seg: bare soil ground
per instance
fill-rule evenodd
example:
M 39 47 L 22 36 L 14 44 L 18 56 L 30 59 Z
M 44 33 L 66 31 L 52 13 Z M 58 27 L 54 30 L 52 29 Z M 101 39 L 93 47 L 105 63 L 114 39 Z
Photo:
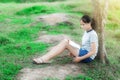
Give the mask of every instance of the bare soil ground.
M 45 67 L 41 68 L 34 68 L 36 69 L 28 68 L 24 68 L 20 71 L 19 75 L 20 76 L 16 78 L 19 80 L 43 80 L 49 78 L 47 79 L 51 78 L 55 79 L 55 78 L 60 80 L 64 80 L 67 75 L 70 75 L 75 76 L 79 74 L 83 74 L 81 70 L 81 67 L 77 64 L 68 64 L 60 65 L 62 64 L 58 65 L 60 64 L 52 65 L 52 64 Z
M 55 13 L 46 15 L 39 16 L 37 17 L 37 21 L 40 21 L 46 24 L 53 25 L 55 25 L 62 22 L 69 22 L 69 20 L 68 16 L 64 13 Z

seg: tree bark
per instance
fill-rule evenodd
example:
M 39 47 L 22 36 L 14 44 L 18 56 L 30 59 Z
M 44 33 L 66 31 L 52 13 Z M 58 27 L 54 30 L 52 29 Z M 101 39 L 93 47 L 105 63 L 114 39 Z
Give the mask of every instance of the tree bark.
M 107 55 L 104 43 L 104 29 L 107 18 L 108 3 L 108 1 L 106 0 L 92 0 L 93 6 L 93 17 L 95 21 L 96 25 L 95 29 L 98 35 L 99 39 L 99 45 L 97 58 L 101 60 L 99 61 L 102 61 L 102 63 L 109 63 L 108 58 L 107 60 Z

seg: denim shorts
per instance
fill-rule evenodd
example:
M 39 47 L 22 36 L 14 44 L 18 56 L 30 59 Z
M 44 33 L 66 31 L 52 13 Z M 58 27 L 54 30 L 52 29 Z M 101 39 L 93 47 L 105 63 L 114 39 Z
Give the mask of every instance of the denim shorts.
M 89 52 L 86 50 L 81 48 L 79 51 L 79 56 L 83 56 L 87 54 Z M 82 62 L 87 63 L 92 61 L 92 59 L 90 57 L 85 59 L 81 61 L 79 62 Z

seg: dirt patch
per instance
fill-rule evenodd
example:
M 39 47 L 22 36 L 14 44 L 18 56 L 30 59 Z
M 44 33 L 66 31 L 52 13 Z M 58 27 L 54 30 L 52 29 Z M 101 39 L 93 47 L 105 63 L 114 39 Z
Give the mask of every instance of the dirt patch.
M 37 21 L 40 22 L 42 22 L 49 25 L 55 25 L 59 23 L 66 22 L 73 24 L 69 21 L 68 15 L 64 13 L 54 13 L 52 14 L 45 15 L 39 16 L 37 17 Z
M 17 80 L 43 80 L 49 78 L 56 78 L 60 80 L 64 80 L 67 75 L 71 75 L 74 76 L 79 74 L 83 74 L 81 71 L 81 70 L 80 66 L 75 66 L 79 64 L 66 64 L 64 65 L 53 65 L 55 66 L 52 65 L 42 68 L 30 69 L 32 68 L 25 68 L 21 70 L 18 77 L 17 76 Z
M 54 43 L 59 42 L 64 39 L 70 39 L 70 37 L 66 35 L 62 34 L 63 35 L 43 35 L 38 38 L 37 42 L 41 42 L 50 43 Z
M 84 75 L 84 73 L 83 73 L 81 68 L 85 65 L 82 63 L 76 63 L 72 62 L 73 58 L 68 56 L 68 55 L 65 54 L 69 52 L 67 50 L 62 54 L 61 54 L 53 59 L 52 58 L 52 63 L 48 64 L 35 65 L 34 63 L 34 65 L 32 64 L 34 67 L 31 68 L 29 67 L 21 69 L 18 75 L 16 76 L 17 80 L 65 80 L 66 76 L 78 76 L 76 75 L 80 74 Z

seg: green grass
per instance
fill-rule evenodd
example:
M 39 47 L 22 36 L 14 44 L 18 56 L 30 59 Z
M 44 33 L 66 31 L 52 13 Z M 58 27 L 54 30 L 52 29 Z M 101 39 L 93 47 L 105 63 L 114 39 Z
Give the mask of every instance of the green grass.
M 2 34 L 0 34 L 0 62 L 1 60 L 0 67 L 0 80 L 12 80 L 14 79 L 16 74 L 18 73 L 20 69 L 26 65 L 27 65 L 31 64 L 31 60 L 30 59 L 35 55 L 33 54 L 39 53 L 39 54 L 44 52 L 47 48 L 48 46 L 49 48 L 49 45 L 44 43 L 38 43 L 34 41 L 37 39 L 37 38 L 42 26 L 43 26 L 40 22 L 39 25 L 33 26 L 29 26 L 29 24 L 33 21 L 29 18 L 23 17 L 20 18 L 16 16 L 9 17 L 10 15 L 7 17 L 8 16 L 3 16 L 2 20 L 1 21 L 3 25 L 4 23 L 4 27 L 2 25 L 1 28 Z M 7 23 L 7 25 L 5 25 L 6 18 L 9 18 L 10 22 Z M 15 26 L 16 25 L 18 25 L 17 28 L 13 29 Z M 9 31 L 8 29 L 10 28 L 12 29 Z M 8 26 L 8 25 L 12 25 L 12 26 Z M 5 30 L 4 28 L 5 26 L 6 28 Z M 10 27 L 13 27 L 13 28 L 12 28 Z M 19 27 L 20 26 L 22 27 Z
M 10 38 L 9 37 L 2 34 L 0 34 L 0 47 L 1 47 L 7 44 L 14 43 L 14 40 Z
M 0 61 L 1 61 L 0 66 L 1 66 L 0 71 L 1 77 L 0 77 L 1 79 L 0 80 L 12 80 L 16 77 L 13 77 L 18 73 L 21 68 L 27 64 L 30 64 L 31 63 L 30 58 L 32 58 L 33 54 L 38 53 L 38 52 L 41 53 L 45 50 L 47 50 L 45 49 L 49 46 L 47 44 L 39 43 L 24 43 L 22 44 L 14 44 L 13 46 L 13 44 L 5 46 L 1 48 L 0 47 L 1 52 Z
M 13 80 L 18 72 L 19 72 L 19 70 L 27 66 L 28 67 L 34 67 L 31 63 L 31 59 L 36 55 L 40 55 L 45 53 L 48 48 L 52 44 L 48 44 L 37 42 L 35 42 L 39 35 L 42 31 L 46 31 L 47 34 L 57 35 L 60 34 L 66 34 L 72 36 L 76 41 L 80 41 L 81 39 L 77 37 L 81 37 L 83 32 L 80 28 L 79 19 L 83 14 L 84 13 L 91 14 L 91 5 L 87 5 L 90 4 L 88 0 L 82 1 L 80 1 L 76 0 L 79 2 L 72 1 L 68 1 L 52 3 L 43 3 L 41 6 L 41 3 L 30 3 L 28 4 L 24 3 L 18 4 L 20 3 L 5 3 L 7 4 L 0 3 L 0 31 L 0 80 Z M 84 64 L 84 67 L 82 68 L 83 72 L 84 70 L 85 76 L 81 75 L 75 76 L 70 76 L 72 75 L 66 76 L 66 80 L 112 80 L 116 80 L 120 78 L 120 69 L 119 71 L 120 65 L 119 66 L 120 60 L 120 58 L 119 53 L 120 45 L 119 39 L 120 41 L 120 30 L 119 32 L 120 27 L 119 20 L 120 16 L 119 15 L 120 11 L 118 10 L 119 8 L 120 10 L 118 2 L 115 6 L 111 5 L 111 10 L 109 11 L 107 24 L 105 28 L 105 42 L 106 48 L 110 62 L 110 65 L 106 65 L 99 63 L 101 62 L 95 61 L 93 62 L 88 64 Z M 37 23 L 35 22 L 35 18 L 40 15 L 54 13 L 56 12 L 66 12 L 70 15 L 75 16 L 70 19 L 72 21 L 73 25 L 69 25 L 65 23 L 62 23 L 55 26 L 44 25 L 43 23 Z M 64 61 L 59 64 L 66 64 L 69 59 L 65 59 Z M 45 80 L 51 80 L 51 78 L 49 78 Z M 88 6 L 83 6 L 86 5 Z
M 25 15 L 38 14 L 49 13 L 53 13 L 55 10 L 56 9 L 52 7 L 42 6 L 44 5 L 40 6 L 34 6 L 27 8 L 26 8 L 22 10 L 17 12 L 16 15 Z
M 112 63 L 111 65 L 105 65 L 105 64 L 102 64 L 99 61 L 97 62 L 95 61 L 86 65 L 87 66 L 86 68 L 83 68 L 83 71 L 85 71 L 87 75 L 87 76 L 90 76 L 93 80 L 96 80 L 97 79 L 97 80 L 117 80 L 119 76 L 119 72 L 120 72 L 120 70 L 116 71 L 119 67 L 118 65 L 113 65 Z M 99 62 L 99 63 L 98 63 Z
M 78 74 L 77 76 L 67 75 L 65 79 L 66 80 L 93 80 L 93 79 L 87 76 L 82 75 Z M 59 80 L 61 79 L 53 78 L 46 78 L 43 80 Z
M 50 2 L 61 1 L 66 1 L 64 0 L 1 0 L 0 2 L 4 3 L 13 2 L 19 3 L 32 2 L 44 2 L 42 1 L 46 2 Z
M 33 41 L 35 40 L 40 29 L 37 25 L 37 27 L 33 26 L 35 27 L 23 28 L 18 30 L 14 32 L 12 32 L 5 36 L 5 34 L 1 34 L 0 37 L 0 62 L 1 60 L 0 67 L 1 65 L 0 72 L 0 78 L 1 78 L 0 80 L 13 80 L 14 77 L 24 65 L 32 63 L 30 62 L 30 58 L 36 53 L 43 53 L 49 45 L 44 43 L 38 43 Z
M 26 17 L 21 17 L 23 18 L 19 17 L 20 18 L 16 17 L 18 18 L 13 18 L 10 23 L 13 24 L 19 24 L 26 25 L 24 24 L 29 24 L 33 21 L 31 19 Z
M 56 25 L 58 26 L 50 26 L 50 25 L 42 27 L 41 31 L 45 31 L 46 30 L 48 34 L 66 34 L 64 33 L 69 34 L 70 32 L 70 30 L 74 29 L 74 27 L 66 23 L 62 23 L 60 24 Z
M 81 75 L 80 74 L 76 76 L 72 76 L 70 75 L 66 76 L 65 80 L 93 80 L 93 79 L 87 76 Z
M 0 70 L 0 80 L 12 80 L 14 77 L 19 71 L 22 67 L 20 65 L 12 64 L 14 63 L 9 63 L 5 62 L 7 63 L 1 63 L 0 65 L 1 67 L 0 68 L 3 70 Z

